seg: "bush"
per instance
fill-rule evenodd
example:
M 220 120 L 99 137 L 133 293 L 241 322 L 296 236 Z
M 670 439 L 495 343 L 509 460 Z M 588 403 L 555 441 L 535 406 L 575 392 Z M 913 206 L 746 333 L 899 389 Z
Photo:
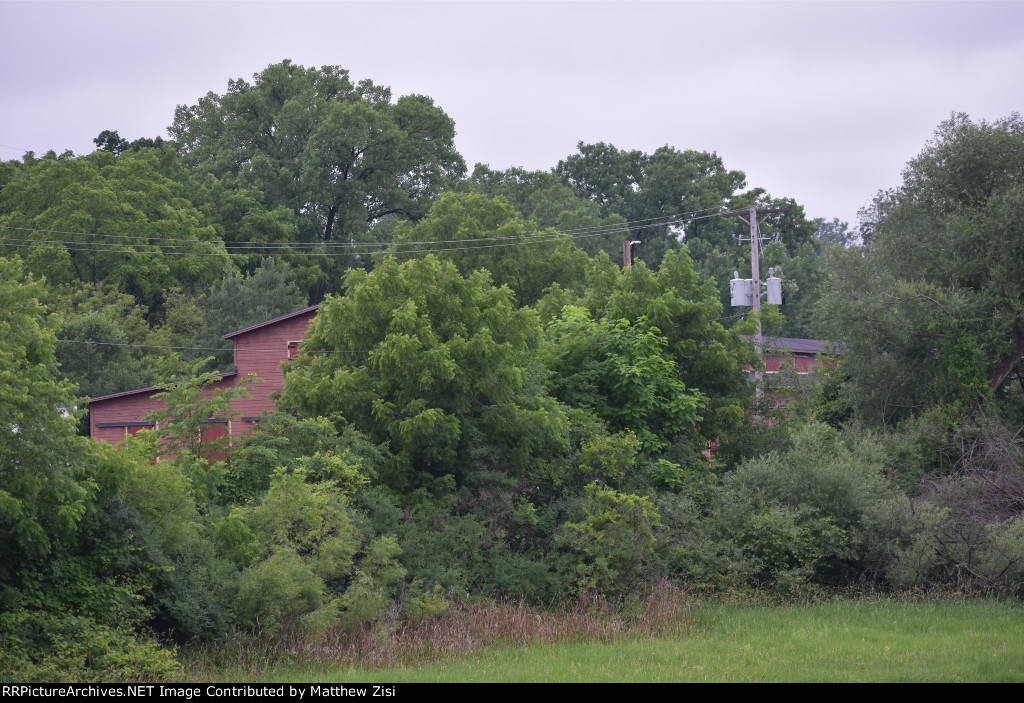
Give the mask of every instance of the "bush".
M 167 680 L 180 668 L 173 652 L 151 641 L 138 637 L 130 631 L 104 625 L 86 617 L 37 611 L 20 610 L 0 614 L 0 677 L 6 683 L 75 683 Z
M 238 578 L 238 595 L 235 606 L 235 619 L 238 624 L 271 635 L 289 621 L 312 612 L 321 604 L 324 594 L 324 584 L 292 549 L 282 548 L 265 560 L 243 571 Z
M 1024 593 L 1024 438 L 1022 429 L 1012 430 L 996 419 L 983 417 L 977 424 L 960 428 L 947 442 L 947 455 L 956 457 L 949 474 L 919 479 L 915 498 L 902 501 L 901 519 L 908 537 L 900 546 L 886 575 L 898 586 L 913 586 L 940 583 Z
M 888 557 L 887 547 L 897 534 L 898 490 L 885 478 L 886 458 L 879 442 L 870 436 L 843 435 L 827 425 L 812 423 L 793 433 L 791 448 L 749 461 L 723 477 L 722 486 L 711 507 L 711 529 L 749 561 L 744 569 L 753 581 L 766 583 L 811 577 L 830 582 L 878 573 Z

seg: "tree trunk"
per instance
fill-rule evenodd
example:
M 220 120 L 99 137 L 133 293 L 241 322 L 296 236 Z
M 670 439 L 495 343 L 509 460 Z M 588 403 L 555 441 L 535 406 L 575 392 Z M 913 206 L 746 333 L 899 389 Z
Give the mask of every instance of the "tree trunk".
M 1018 330 L 1014 330 L 1012 334 L 1012 340 L 1013 346 L 1010 352 L 1002 358 L 997 366 L 989 375 L 989 386 L 994 393 L 1003 383 L 1021 361 L 1024 357 L 1024 338 Z
M 329 209 L 325 232 L 324 242 L 331 242 L 334 223 L 337 212 L 337 206 L 333 206 Z

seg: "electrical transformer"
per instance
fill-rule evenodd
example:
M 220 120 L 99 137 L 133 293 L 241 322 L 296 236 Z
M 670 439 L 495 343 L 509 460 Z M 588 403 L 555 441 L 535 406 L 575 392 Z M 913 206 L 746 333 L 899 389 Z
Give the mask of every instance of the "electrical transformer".
M 742 306 L 751 307 L 753 304 L 753 288 L 751 279 L 740 279 L 738 272 L 734 272 L 734 278 L 730 280 L 730 288 L 731 304 L 733 307 Z

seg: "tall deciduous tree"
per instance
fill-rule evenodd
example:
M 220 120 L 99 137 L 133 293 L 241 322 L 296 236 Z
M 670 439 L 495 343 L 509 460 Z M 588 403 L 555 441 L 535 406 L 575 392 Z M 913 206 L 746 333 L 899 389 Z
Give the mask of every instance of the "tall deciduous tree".
M 555 171 L 562 181 L 583 196 L 599 205 L 602 215 L 618 214 L 632 223 L 694 212 L 700 210 L 721 208 L 746 181 L 743 172 L 727 170 L 718 154 L 690 150 L 680 151 L 668 146 L 659 147 L 652 155 L 637 150 L 625 151 L 606 143 L 588 144 L 580 142 L 577 147 L 579 151 L 558 163 Z M 678 249 L 679 227 L 653 224 L 637 231 L 635 238 L 644 243 L 637 248 L 636 258 L 656 266 L 666 251 Z
M 56 319 L 48 316 L 39 300 L 44 296 L 40 282 L 26 275 L 19 261 L 0 258 L 0 336 L 4 343 L 0 355 L 0 585 L 9 585 L 15 571 L 30 559 L 44 557 L 59 545 L 72 545 L 77 527 L 98 487 L 88 477 L 87 465 L 93 460 L 88 439 L 77 435 L 74 386 L 61 378 L 54 355 Z
M 29 155 L 4 188 L 0 206 L 0 249 L 22 255 L 29 270 L 45 276 L 51 284 L 105 282 L 134 297 L 152 310 L 163 306 L 167 290 L 175 285 L 200 286 L 213 282 L 223 266 L 217 258 L 224 253 L 223 244 L 202 213 L 193 205 L 172 151 L 145 149 L 116 156 L 103 150 L 78 159 L 69 153 L 58 156 L 51 152 L 39 160 Z
M 939 126 L 934 137 L 904 171 L 902 187 L 879 194 L 864 216 L 865 257 L 847 252 L 835 259 L 837 274 L 821 312 L 834 337 L 848 343 L 848 368 L 865 372 L 851 374 L 851 396 L 864 415 L 886 424 L 938 402 L 969 407 L 987 393 L 1006 394 L 1012 385 L 1024 391 L 1021 365 L 1024 353 L 1024 229 L 1019 213 L 1024 207 L 1024 122 L 1018 113 L 992 123 L 971 121 L 966 114 L 955 114 Z
M 656 272 L 641 262 L 624 272 L 602 255 L 591 260 L 586 273 L 587 289 L 580 298 L 556 287 L 537 306 L 543 319 L 550 321 L 559 317 L 565 305 L 579 305 L 585 308 L 594 320 L 606 319 L 613 322 L 625 320 L 634 325 L 645 319 L 647 325 L 657 328 L 664 339 L 664 349 L 657 354 L 674 364 L 679 379 L 695 398 L 699 393 L 709 399 L 700 412 L 699 431 L 704 440 L 722 439 L 742 420 L 743 410 L 751 400 L 751 387 L 743 371 L 745 365 L 755 362 L 752 346 L 723 327 L 719 319 L 722 315 L 722 306 L 712 282 L 700 278 L 684 246 L 680 251 L 667 254 Z
M 551 228 L 570 235 L 577 246 L 591 255 L 604 250 L 614 262 L 622 264 L 622 242 L 632 236 L 622 216 L 614 213 L 603 215 L 597 203 L 585 197 L 564 183 L 554 173 L 546 171 L 528 171 L 515 167 L 500 171 L 479 163 L 463 186 L 473 192 L 505 197 L 524 220 L 533 222 L 542 228 Z
M 491 272 L 495 286 L 508 285 L 515 293 L 520 305 L 532 305 L 539 299 L 545 289 L 554 283 L 571 288 L 582 281 L 587 255 L 580 249 L 576 248 L 568 237 L 550 229 L 541 232 L 518 217 L 513 207 L 503 198 L 493 198 L 473 193 L 460 194 L 446 193 L 431 209 L 427 216 L 415 225 L 401 226 L 396 230 L 394 251 L 410 252 L 419 248 L 440 249 L 436 254 L 439 258 L 451 259 L 465 275 L 480 268 Z
M 269 206 L 286 205 L 297 215 L 303 242 L 359 242 L 373 223 L 391 214 L 413 219 L 421 217 L 442 188 L 464 175 L 465 163 L 454 148 L 454 122 L 426 96 L 410 95 L 393 100 L 390 90 L 367 79 L 353 84 L 347 71 L 334 65 L 308 69 L 286 61 L 268 67 L 250 83 L 242 79 L 229 81 L 226 94 L 209 93 L 192 106 L 179 105 L 170 129 L 183 161 L 191 167 L 266 193 Z
M 377 442 L 386 442 L 395 457 L 390 475 L 384 477 L 399 490 L 428 484 L 436 477 L 452 474 L 458 479 L 488 467 L 510 472 L 522 471 L 536 454 L 555 453 L 561 446 L 563 415 L 537 383 L 534 354 L 542 333 L 536 314 L 528 308 L 516 308 L 511 290 L 492 286 L 488 272 L 478 270 L 463 277 L 454 264 L 429 257 L 400 263 L 387 257 L 370 273 L 358 268 L 345 276 L 346 296 L 327 299 L 313 323 L 305 343 L 311 349 L 336 352 L 301 356 L 289 367 L 283 400 L 285 407 L 310 416 L 340 414 Z

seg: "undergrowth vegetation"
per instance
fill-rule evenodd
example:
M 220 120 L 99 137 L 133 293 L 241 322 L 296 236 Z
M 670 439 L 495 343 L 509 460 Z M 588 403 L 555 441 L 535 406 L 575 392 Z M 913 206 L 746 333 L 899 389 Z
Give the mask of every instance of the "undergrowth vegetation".
M 380 670 L 429 663 L 452 663 L 489 649 L 538 645 L 570 645 L 597 642 L 611 643 L 642 637 L 680 638 L 695 635 L 697 627 L 691 594 L 686 590 L 666 583 L 626 599 L 584 598 L 545 608 L 536 607 L 522 601 L 477 600 L 453 605 L 442 615 L 416 623 L 391 618 L 384 627 L 349 629 L 336 627 L 313 635 L 300 627 L 292 627 L 271 638 L 239 635 L 224 643 L 183 651 L 184 670 L 187 679 L 257 680 L 271 672 L 288 667 L 309 670 L 329 670 L 352 667 Z

